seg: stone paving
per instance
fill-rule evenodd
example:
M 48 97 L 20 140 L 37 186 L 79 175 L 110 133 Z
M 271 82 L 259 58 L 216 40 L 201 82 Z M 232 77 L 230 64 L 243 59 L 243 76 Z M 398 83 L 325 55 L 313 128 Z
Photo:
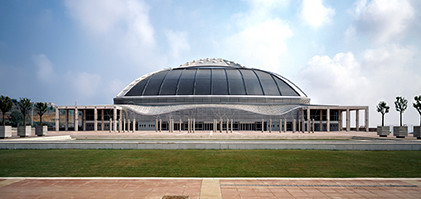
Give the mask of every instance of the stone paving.
M 116 198 L 120 199 L 125 198 L 143 198 L 148 199 L 175 198 L 204 199 L 211 198 L 216 199 L 221 198 L 228 199 L 307 198 L 403 198 L 408 199 L 421 197 L 421 178 L 401 178 L 397 179 L 387 178 L 347 178 L 341 179 L 319 178 L 201 178 L 0 178 L 0 198 Z

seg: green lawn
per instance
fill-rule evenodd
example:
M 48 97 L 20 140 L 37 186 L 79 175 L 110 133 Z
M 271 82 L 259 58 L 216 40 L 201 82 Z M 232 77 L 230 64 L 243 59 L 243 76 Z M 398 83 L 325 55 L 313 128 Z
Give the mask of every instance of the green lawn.
M 316 150 L 0 150 L 0 177 L 12 176 L 77 177 L 107 176 L 112 177 L 421 177 L 421 151 L 338 151 Z

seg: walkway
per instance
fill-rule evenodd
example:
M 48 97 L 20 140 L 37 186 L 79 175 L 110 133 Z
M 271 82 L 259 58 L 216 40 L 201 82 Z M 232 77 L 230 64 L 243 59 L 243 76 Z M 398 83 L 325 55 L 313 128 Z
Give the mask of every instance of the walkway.
M 284 198 L 403 198 L 407 199 L 416 198 L 420 198 L 421 192 L 421 178 L 407 178 L 394 179 L 388 178 L 351 178 L 339 179 L 317 178 L 225 178 L 0 178 L 0 188 L 1 198 L 87 198 L 91 199 L 98 198 L 115 198 L 119 199 L 126 198 L 132 198 L 159 199 L 163 198 L 180 199 L 186 198 L 193 199 L 205 199 L 209 198 L 216 199 L 220 198 L 229 199 L 256 199 L 263 198 L 267 199 Z

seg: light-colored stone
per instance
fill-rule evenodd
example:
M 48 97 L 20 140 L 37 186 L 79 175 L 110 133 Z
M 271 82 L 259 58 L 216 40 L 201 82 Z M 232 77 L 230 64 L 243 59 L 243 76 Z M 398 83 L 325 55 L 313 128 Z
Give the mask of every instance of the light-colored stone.
M 406 126 L 394 126 L 394 136 L 396 136 L 398 138 L 406 138 L 404 137 L 408 136 L 408 127 Z
M 17 131 L 17 135 L 21 137 L 28 137 L 32 135 L 32 131 L 31 126 L 19 126 Z
M 390 127 L 388 126 L 377 126 L 377 135 L 379 135 L 381 137 L 387 137 L 390 133 Z
M 7 138 L 12 136 L 12 127 L 10 126 L 0 126 L 0 138 Z
M 46 126 L 37 126 L 35 130 L 35 134 L 38 136 L 46 136 L 48 131 L 48 127 Z

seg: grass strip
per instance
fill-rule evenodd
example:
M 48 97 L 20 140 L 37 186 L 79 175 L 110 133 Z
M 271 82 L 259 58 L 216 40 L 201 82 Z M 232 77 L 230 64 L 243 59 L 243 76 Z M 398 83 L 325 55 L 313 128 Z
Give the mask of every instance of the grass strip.
M 317 150 L 0 150 L 0 176 L 5 177 L 117 177 L 421 177 L 421 151 L 339 151 Z

